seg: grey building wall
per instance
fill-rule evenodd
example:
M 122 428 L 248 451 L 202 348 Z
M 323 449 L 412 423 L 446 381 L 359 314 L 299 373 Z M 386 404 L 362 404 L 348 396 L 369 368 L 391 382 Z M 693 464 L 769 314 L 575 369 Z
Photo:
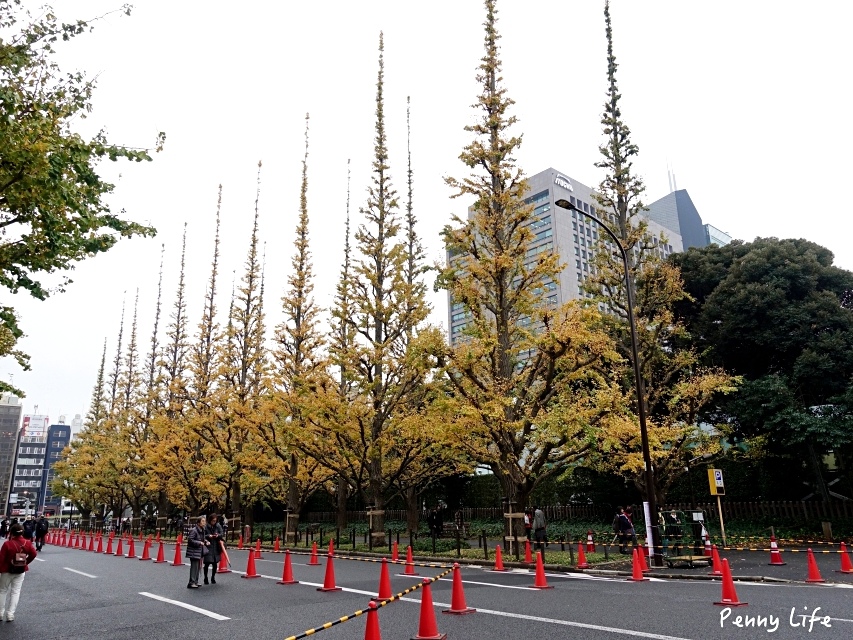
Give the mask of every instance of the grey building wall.
M 15 455 L 17 447 L 23 408 L 16 397 L 5 393 L 0 401 L 0 497 L 4 506 L 4 514 L 8 513 L 7 509 L 13 476 Z
M 695 247 L 701 248 L 707 246 L 705 230 L 700 216 L 687 191 L 683 189 L 673 192 L 648 205 L 647 217 L 674 233 L 678 234 L 681 238 L 684 249 Z

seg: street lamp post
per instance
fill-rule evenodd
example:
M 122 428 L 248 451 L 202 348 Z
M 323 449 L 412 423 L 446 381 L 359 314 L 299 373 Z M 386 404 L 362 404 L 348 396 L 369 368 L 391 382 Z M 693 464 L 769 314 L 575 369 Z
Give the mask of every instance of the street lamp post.
M 556 206 L 573 211 L 593 221 L 612 238 L 619 251 L 623 263 L 626 288 L 628 322 L 629 322 L 638 413 L 640 425 L 641 442 L 644 465 L 644 476 L 647 499 L 645 506 L 645 516 L 647 532 L 647 538 L 651 538 L 652 544 L 650 554 L 655 566 L 663 566 L 662 557 L 659 552 L 660 548 L 659 527 L 651 520 L 657 517 L 657 508 L 655 492 L 654 471 L 651 460 L 646 419 L 644 383 L 640 372 L 638 343 L 634 310 L 633 290 L 627 253 L 620 240 L 610 228 L 594 215 L 585 212 L 563 198 L 555 201 Z

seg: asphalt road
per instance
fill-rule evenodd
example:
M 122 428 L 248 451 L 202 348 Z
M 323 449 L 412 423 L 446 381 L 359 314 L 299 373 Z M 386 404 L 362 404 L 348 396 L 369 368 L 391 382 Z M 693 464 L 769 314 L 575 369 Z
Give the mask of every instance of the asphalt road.
M 343 590 L 327 593 L 316 591 L 325 579 L 326 566 L 307 566 L 307 556 L 293 556 L 293 572 L 300 585 L 280 585 L 284 556 L 265 552 L 256 564 L 260 579 L 240 579 L 247 563 L 247 551 L 229 550 L 235 573 L 217 575 L 218 584 L 186 590 L 189 569 L 47 545 L 26 576 L 15 623 L 2 623 L 0 634 L 9 638 L 68 638 L 105 639 L 246 637 L 255 640 L 280 640 L 365 608 L 378 587 L 380 564 L 335 558 L 335 582 Z M 764 638 L 773 627 L 771 638 L 853 638 L 853 583 L 844 576 L 845 583 L 814 584 L 737 582 L 737 596 L 749 606 L 727 609 L 711 604 L 722 596 L 719 581 L 664 579 L 657 578 L 641 583 L 627 582 L 624 577 L 548 573 L 549 590 L 533 590 L 534 574 L 523 570 L 500 574 L 483 567 L 464 566 L 461 571 L 467 605 L 479 611 L 465 616 L 442 615 L 451 602 L 451 575 L 431 586 L 438 630 L 452 639 L 519 638 L 573 638 L 596 640 L 627 638 L 685 639 Z M 381 637 L 388 639 L 414 638 L 419 630 L 421 590 L 378 610 Z M 316 633 L 321 640 L 360 640 L 365 637 L 365 615 Z M 412 587 L 425 576 L 436 576 L 444 569 L 417 567 L 420 577 L 402 576 L 401 567 L 390 567 L 393 593 Z M 830 616 L 829 628 L 816 621 L 810 633 L 798 616 L 819 608 L 818 616 Z M 737 616 L 762 617 L 765 627 L 738 628 L 732 624 Z M 794 564 L 766 569 L 797 572 Z M 175 545 L 168 545 L 166 558 L 172 560 Z

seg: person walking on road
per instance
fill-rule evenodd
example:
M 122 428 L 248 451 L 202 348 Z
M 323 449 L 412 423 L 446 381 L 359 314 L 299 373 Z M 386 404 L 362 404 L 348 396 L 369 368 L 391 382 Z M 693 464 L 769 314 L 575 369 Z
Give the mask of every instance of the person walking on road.
M 623 509 L 620 505 L 617 509 L 617 513 L 614 519 L 614 528 L 619 538 L 620 546 L 620 553 L 625 554 L 629 553 L 627 549 L 628 541 L 632 539 L 633 535 L 633 526 L 628 518 L 625 514 Z
M 28 540 L 32 541 L 35 536 L 35 522 L 30 515 L 24 521 L 22 525 L 23 529 L 23 537 Z
M 43 514 L 42 514 L 36 523 L 35 530 L 36 550 L 40 552 L 42 549 L 49 530 L 49 523 Z
M 537 550 L 542 551 L 544 558 L 545 545 L 547 542 L 546 528 L 547 524 L 543 511 L 539 506 L 536 506 L 534 511 L 533 524 L 533 533 L 535 541 L 535 546 Z
M 4 517 L 0 523 L 0 538 L 5 538 L 9 530 L 10 523 L 8 518 Z
M 209 584 L 208 577 L 208 570 L 212 564 L 212 574 L 210 583 L 216 584 L 216 576 L 221 554 L 220 542 L 223 537 L 223 531 L 216 514 L 211 514 L 210 519 L 205 528 L 205 538 L 209 544 L 204 559 L 203 569 L 204 575 L 204 585 Z
M 205 516 L 199 516 L 196 526 L 190 529 L 187 538 L 187 546 L 186 557 L 190 559 L 190 579 L 187 588 L 199 588 L 198 580 L 201 561 L 206 554 L 206 550 L 209 544 L 205 538 L 205 534 L 206 520 Z
M 38 555 L 31 542 L 23 537 L 23 526 L 17 523 L 11 526 L 9 533 L 9 538 L 0 548 L 0 622 L 4 619 L 8 622 L 12 622 L 15 618 L 15 614 L 25 574 L 28 570 L 28 566 Z

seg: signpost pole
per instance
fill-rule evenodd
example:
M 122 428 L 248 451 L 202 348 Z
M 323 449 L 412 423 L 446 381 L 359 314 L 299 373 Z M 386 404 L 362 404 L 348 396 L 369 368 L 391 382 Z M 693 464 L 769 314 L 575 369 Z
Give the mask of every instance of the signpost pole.
M 717 500 L 718 512 L 720 520 L 721 535 L 724 546 L 727 546 L 726 537 L 724 526 L 723 516 L 721 506 L 720 496 L 719 494 L 716 496 Z

